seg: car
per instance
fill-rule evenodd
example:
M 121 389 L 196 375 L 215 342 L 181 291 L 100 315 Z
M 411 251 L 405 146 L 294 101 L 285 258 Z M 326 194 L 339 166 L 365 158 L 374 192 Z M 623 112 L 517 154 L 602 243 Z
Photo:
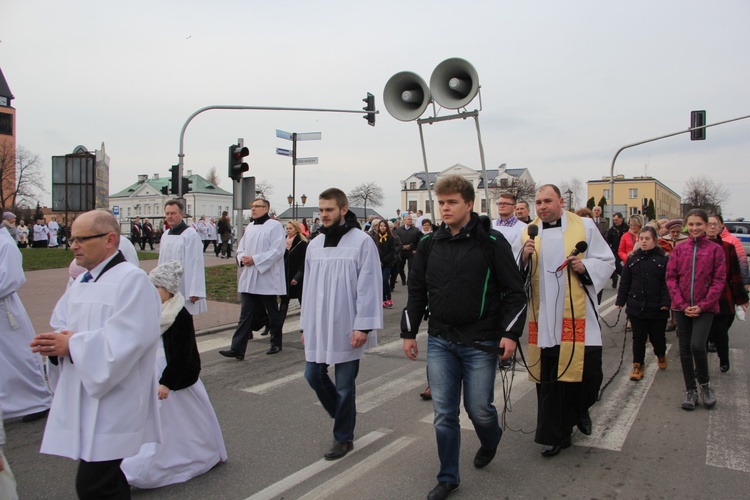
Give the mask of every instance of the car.
M 746 252 L 750 256 L 750 221 L 746 221 L 725 221 L 725 226 L 730 233 L 737 237 L 741 241 Z

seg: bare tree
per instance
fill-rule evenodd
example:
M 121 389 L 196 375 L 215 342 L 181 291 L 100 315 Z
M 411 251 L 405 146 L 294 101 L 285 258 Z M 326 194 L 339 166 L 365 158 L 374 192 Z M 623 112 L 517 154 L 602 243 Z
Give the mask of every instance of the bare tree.
M 521 180 L 514 178 L 508 184 L 491 184 L 489 189 L 491 198 L 495 200 L 499 199 L 500 195 L 504 193 L 509 193 L 514 195 L 517 200 L 523 200 L 528 202 L 534 199 L 536 193 L 537 187 L 536 183 Z
M 382 205 L 384 196 L 383 189 L 374 182 L 365 182 L 354 187 L 348 195 L 349 202 L 350 204 L 361 203 L 364 207 L 364 219 L 367 220 L 367 208 L 368 202 L 371 206 L 378 207 Z
M 565 201 L 565 208 L 569 210 L 573 210 L 577 207 L 580 207 L 584 205 L 583 183 L 580 179 L 574 177 L 562 182 L 558 186 Z
M 46 193 L 45 180 L 42 170 L 42 166 L 39 156 L 19 144 L 14 151 L 10 141 L 0 141 L 0 204 L 3 210 L 16 210 L 19 204 L 33 205 L 38 198 L 39 192 Z
M 274 190 L 274 185 L 266 180 L 260 180 L 256 181 L 255 190 L 257 195 L 261 198 L 266 199 L 273 194 Z
M 703 208 L 711 210 L 718 210 L 721 204 L 729 199 L 730 195 L 730 189 L 715 182 L 715 180 L 705 175 L 696 177 L 692 177 L 687 180 L 683 196 L 683 203 L 693 208 Z
M 212 184 L 218 187 L 220 183 L 220 178 L 217 170 L 215 166 L 212 166 L 209 170 L 206 177 L 206 180 Z

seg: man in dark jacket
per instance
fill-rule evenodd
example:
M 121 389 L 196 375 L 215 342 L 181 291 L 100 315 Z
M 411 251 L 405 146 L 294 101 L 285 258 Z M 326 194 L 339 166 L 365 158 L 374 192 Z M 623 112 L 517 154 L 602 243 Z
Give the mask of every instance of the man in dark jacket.
M 426 236 L 420 241 L 409 278 L 409 296 L 401 326 L 404 353 L 413 361 L 418 355 L 416 336 L 429 299 L 429 311 L 427 366 L 435 413 L 434 423 L 441 465 L 437 485 L 428 495 L 428 499 L 443 499 L 458 487 L 460 444 L 459 407 L 462 389 L 464 394 L 464 405 L 481 443 L 474 459 L 474 467 L 481 468 L 489 464 L 494 457 L 502 434 L 493 400 L 498 353 L 506 360 L 513 356 L 526 319 L 525 297 L 522 280 L 509 245 L 501 233 L 491 229 L 488 219 L 484 225 L 477 214 L 472 211 L 475 197 L 473 185 L 463 177 L 452 175 L 443 178 L 434 185 L 443 222 L 435 233 Z
M 622 213 L 616 212 L 613 216 L 613 225 L 607 232 L 605 238 L 615 257 L 615 271 L 612 275 L 612 287 L 617 289 L 618 278 L 622 271 L 622 265 L 618 256 L 619 245 L 622 235 L 629 231 L 629 226 L 624 221 Z
M 413 225 L 413 220 L 411 216 L 407 216 L 404 220 L 404 224 L 396 229 L 395 234 L 400 238 L 402 246 L 401 253 L 401 261 L 398 267 L 398 275 L 400 275 L 402 285 L 406 285 L 407 281 L 405 272 L 407 261 L 409 264 L 409 273 L 411 270 L 411 262 L 413 257 L 416 253 L 418 243 L 423 235 L 419 229 Z M 395 272 L 391 282 L 395 284 L 396 277 Z

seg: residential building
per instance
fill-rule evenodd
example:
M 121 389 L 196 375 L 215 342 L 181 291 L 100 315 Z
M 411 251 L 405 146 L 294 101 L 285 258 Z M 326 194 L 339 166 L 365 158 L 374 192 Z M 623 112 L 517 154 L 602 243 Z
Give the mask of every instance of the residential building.
M 5 211 L 13 209 L 16 202 L 14 194 L 16 178 L 16 164 L 15 160 L 16 142 L 15 109 L 10 105 L 14 97 L 0 68 L 0 195 L 0 210 Z
M 614 203 L 615 211 L 620 211 L 625 216 L 642 213 L 644 204 L 648 204 L 649 200 L 653 199 L 657 219 L 665 218 L 672 219 L 680 217 L 681 213 L 681 196 L 657 179 L 648 176 L 627 178 L 623 175 L 616 175 L 614 179 Z M 599 180 L 593 180 L 587 181 L 587 199 L 594 197 L 596 204 L 604 196 L 609 204 L 610 196 L 610 177 L 606 176 Z M 605 209 L 605 216 L 609 217 L 609 205 Z
M 471 181 L 475 189 L 475 206 L 474 211 L 482 215 L 488 215 L 482 171 L 472 169 L 461 164 L 455 164 L 439 172 L 430 172 L 429 176 L 424 172 L 416 172 L 402 181 L 401 200 L 401 211 L 407 213 L 422 210 L 427 218 L 440 222 L 439 214 L 435 214 L 429 204 L 428 189 L 432 190 L 436 181 L 447 175 L 459 175 Z M 500 193 L 507 191 L 512 192 L 529 203 L 533 210 L 533 198 L 535 190 L 535 182 L 527 168 L 506 168 L 506 164 L 502 164 L 496 169 L 487 170 L 488 186 L 490 193 L 491 212 L 489 214 L 494 220 L 497 216 L 496 206 L 492 202 L 498 198 Z M 433 203 L 436 201 L 433 192 Z

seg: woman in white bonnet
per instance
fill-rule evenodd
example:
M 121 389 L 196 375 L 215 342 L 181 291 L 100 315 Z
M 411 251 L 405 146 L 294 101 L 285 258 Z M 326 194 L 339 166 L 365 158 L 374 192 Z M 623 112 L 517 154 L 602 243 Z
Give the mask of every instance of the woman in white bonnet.
M 156 368 L 159 379 L 157 394 L 160 401 L 159 409 L 162 426 L 162 443 L 151 443 L 143 445 L 138 455 L 123 460 L 121 467 L 131 485 L 140 488 L 155 488 L 171 484 L 183 482 L 206 472 L 220 462 L 226 461 L 227 455 L 219 423 L 204 386 L 199 378 L 200 360 L 192 317 L 184 306 L 185 300 L 179 290 L 183 272 L 182 264 L 175 259 L 153 269 L 149 275 L 162 300 L 162 343 L 157 354 Z

